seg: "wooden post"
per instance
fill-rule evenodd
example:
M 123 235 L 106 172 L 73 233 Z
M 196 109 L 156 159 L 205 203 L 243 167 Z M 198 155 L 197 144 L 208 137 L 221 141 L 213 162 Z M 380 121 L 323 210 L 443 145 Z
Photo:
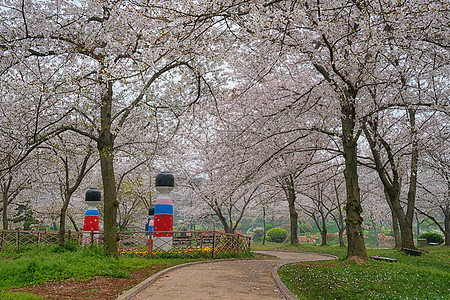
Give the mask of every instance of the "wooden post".
M 19 241 L 20 232 L 21 231 L 17 230 L 16 235 L 16 251 L 19 251 L 19 246 L 20 242 Z
M 90 234 L 91 242 L 91 246 L 93 246 L 94 235 L 94 231 L 91 231 Z
M 212 253 L 212 259 L 215 259 L 215 255 L 216 239 L 216 231 L 213 231 L 213 238 Z
M 71 236 L 71 231 L 69 228 L 68 233 L 68 241 L 70 244 Z
M 238 253 L 242 253 L 243 252 L 241 248 L 241 240 L 240 235 L 237 235 L 237 251 Z
M 149 249 L 148 252 L 150 258 L 152 256 L 153 248 L 153 240 L 150 235 L 150 238 L 148 240 L 149 245 Z
M 37 242 L 38 246 L 39 246 L 41 238 L 41 231 L 38 231 Z

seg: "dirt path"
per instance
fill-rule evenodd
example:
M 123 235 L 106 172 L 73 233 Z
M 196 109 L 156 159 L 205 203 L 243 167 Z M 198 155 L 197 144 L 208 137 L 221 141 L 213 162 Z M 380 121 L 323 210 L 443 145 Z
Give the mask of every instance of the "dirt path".
M 136 300 L 149 299 L 182 299 L 186 300 L 207 299 L 237 299 L 255 300 L 292 298 L 292 296 L 279 279 L 273 269 L 281 265 L 294 262 L 303 261 L 329 260 L 334 258 L 332 257 L 318 254 L 304 253 L 263 251 L 256 252 L 274 256 L 268 259 L 256 260 L 237 260 L 217 261 L 191 264 L 183 267 L 176 267 L 155 275 L 118 297 L 119 300 L 132 299 Z

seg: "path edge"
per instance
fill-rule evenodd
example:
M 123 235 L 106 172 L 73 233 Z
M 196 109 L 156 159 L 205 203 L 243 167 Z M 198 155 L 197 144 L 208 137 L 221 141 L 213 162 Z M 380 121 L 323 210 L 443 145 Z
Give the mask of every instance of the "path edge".
M 168 268 L 160 271 L 154 274 L 140 283 L 136 285 L 130 289 L 122 292 L 114 299 L 118 300 L 131 300 L 136 296 L 143 291 L 157 280 L 167 274 L 178 269 L 186 267 L 208 263 L 213 263 L 226 261 L 243 260 L 248 260 L 248 258 L 234 258 L 230 259 L 208 260 L 187 263 L 174 266 Z M 298 299 L 286 286 L 278 275 L 278 270 L 281 266 L 294 263 L 296 262 L 291 262 L 289 263 L 285 263 L 275 266 L 271 271 L 271 276 L 275 284 L 284 298 L 287 300 L 294 300 Z M 338 259 L 338 257 L 333 255 L 325 254 L 318 254 L 322 256 L 330 257 L 330 260 L 334 259 Z M 258 252 L 258 254 L 274 257 L 276 256 L 268 254 Z
M 285 265 L 291 264 L 296 262 L 289 262 L 291 263 L 286 263 L 280 264 L 272 268 L 271 273 L 272 278 L 279 290 L 283 297 L 287 300 L 298 300 L 297 296 L 292 293 L 282 281 L 278 274 L 278 272 L 279 268 Z M 320 255 L 325 256 L 330 258 L 330 260 L 334 260 L 338 259 L 338 257 L 333 255 L 320 253 Z M 316 254 L 318 253 L 313 253 Z
M 187 263 L 176 265 L 160 271 L 154 274 L 148 278 L 131 288 L 120 293 L 115 299 L 118 300 L 131 300 L 136 296 L 143 291 L 157 280 L 167 274 L 178 269 L 186 267 L 208 263 L 213 263 L 226 261 L 241 260 L 247 260 L 240 258 L 230 259 L 208 260 Z

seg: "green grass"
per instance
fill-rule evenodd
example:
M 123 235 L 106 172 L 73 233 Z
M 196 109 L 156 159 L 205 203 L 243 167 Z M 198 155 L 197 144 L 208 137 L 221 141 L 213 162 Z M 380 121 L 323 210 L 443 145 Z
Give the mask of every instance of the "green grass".
M 346 249 L 334 246 L 322 246 L 304 245 L 292 246 L 267 244 L 266 246 L 257 245 L 251 249 L 266 250 L 288 250 L 292 251 L 324 253 L 336 256 L 340 259 L 333 261 L 310 262 L 284 266 L 280 268 L 279 275 L 287 287 L 300 299 L 450 299 L 450 247 L 427 247 L 421 256 L 410 256 L 398 250 L 386 249 L 366 249 L 369 256 L 375 255 L 394 258 L 399 260 L 395 263 L 371 260 L 366 264 L 357 264 L 353 262 L 345 262 Z
M 15 293 L 7 292 L 3 292 L 1 293 L 0 294 L 0 300 L 42 300 L 43 298 L 39 296 L 29 293 Z
M 62 281 L 69 278 L 84 279 L 89 279 L 95 276 L 122 277 L 126 278 L 130 277 L 132 271 L 144 268 L 150 268 L 156 266 L 162 266 L 166 267 L 197 260 L 191 259 L 148 259 L 143 257 L 122 255 L 119 259 L 109 257 L 101 247 L 70 248 L 72 247 L 62 248 L 56 246 L 45 250 L 34 248 L 23 249 L 19 252 L 0 252 L 0 300 L 8 299 L 9 295 L 5 291 L 12 288 L 18 288 L 31 285 L 36 285 L 51 281 Z
M 203 256 L 193 258 L 188 255 L 168 253 L 168 254 L 155 255 L 150 259 L 142 255 L 130 254 L 122 254 L 118 259 L 107 255 L 102 247 L 81 247 L 70 244 L 64 247 L 52 246 L 45 248 L 40 248 L 36 246 L 23 247 L 18 251 L 6 251 L 0 252 L 0 300 L 17 299 L 41 299 L 35 295 L 27 293 L 16 293 L 6 292 L 10 289 L 42 284 L 48 282 L 56 282 L 71 278 L 82 280 L 90 279 L 97 276 L 129 278 L 133 271 L 145 268 L 149 269 L 149 276 L 161 269 L 184 263 L 208 259 L 211 257 L 211 253 L 207 253 Z M 215 258 L 247 257 L 251 256 L 251 252 L 241 255 L 234 252 L 218 253 Z

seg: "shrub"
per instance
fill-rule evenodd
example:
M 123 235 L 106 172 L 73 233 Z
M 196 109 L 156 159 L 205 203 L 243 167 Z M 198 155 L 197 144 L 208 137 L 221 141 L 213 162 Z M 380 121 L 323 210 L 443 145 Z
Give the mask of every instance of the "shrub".
M 264 234 L 264 230 L 258 228 L 253 231 L 253 240 L 256 241 L 261 241 Z
M 288 231 L 282 228 L 272 228 L 267 232 L 267 236 L 271 238 L 269 239 L 273 242 L 280 243 L 284 242 L 284 241 L 288 235 Z
M 436 233 L 424 233 L 420 235 L 419 238 L 424 238 L 426 239 L 428 244 L 430 243 L 434 243 L 441 244 L 444 242 L 444 238 L 440 235 Z

